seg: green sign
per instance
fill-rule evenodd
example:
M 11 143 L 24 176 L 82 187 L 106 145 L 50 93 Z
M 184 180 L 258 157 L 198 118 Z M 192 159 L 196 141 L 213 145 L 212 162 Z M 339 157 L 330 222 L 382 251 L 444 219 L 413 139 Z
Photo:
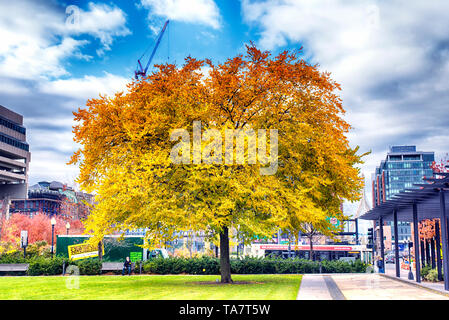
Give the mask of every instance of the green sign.
M 131 262 L 135 262 L 143 260 L 142 259 L 142 252 L 130 252 L 130 258 Z

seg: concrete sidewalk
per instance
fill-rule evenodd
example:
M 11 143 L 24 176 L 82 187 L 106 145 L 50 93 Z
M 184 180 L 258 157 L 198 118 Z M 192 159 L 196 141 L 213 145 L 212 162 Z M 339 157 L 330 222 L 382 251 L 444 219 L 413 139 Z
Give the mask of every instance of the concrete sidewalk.
M 298 290 L 297 300 L 333 300 L 333 299 L 329 291 L 325 281 L 321 274 L 305 274 L 302 278 L 299 291 Z
M 449 296 L 447 296 L 425 288 L 396 280 L 383 275 L 367 273 L 361 274 L 307 274 L 303 276 L 300 288 L 296 300 L 394 300 L 449 300 Z
M 433 290 L 433 291 L 449 296 L 449 291 L 444 290 L 444 282 L 440 282 L 432 283 L 434 282 L 421 281 L 420 283 L 416 282 L 416 272 L 412 270 L 414 280 L 409 280 L 408 278 L 409 270 L 400 269 L 400 278 L 396 277 L 396 273 L 395 264 L 387 264 L 384 276 L 389 277 L 387 278 L 393 279 L 405 282 L 403 283 L 408 283 L 412 285 L 419 286 L 425 289 Z

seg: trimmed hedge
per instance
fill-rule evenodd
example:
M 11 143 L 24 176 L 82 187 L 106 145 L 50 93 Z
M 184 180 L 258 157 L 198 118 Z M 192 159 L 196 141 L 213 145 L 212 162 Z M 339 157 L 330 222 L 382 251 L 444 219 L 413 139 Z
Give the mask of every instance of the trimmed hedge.
M 70 260 L 69 265 L 76 265 L 79 269 L 80 275 L 97 275 L 101 274 L 102 268 L 102 262 L 97 259 L 89 259 L 83 260 L 85 259 L 76 261 L 71 261 Z
M 29 267 L 26 273 L 31 276 L 50 275 L 61 275 L 63 271 L 63 264 L 65 263 L 66 270 L 69 265 L 74 265 L 78 267 L 80 275 L 97 275 L 101 274 L 102 263 L 98 260 L 91 259 L 75 261 L 71 261 L 65 258 L 57 257 L 52 259 L 50 258 L 36 258 L 30 261 L 29 262 Z
M 62 258 L 56 257 L 54 259 L 40 258 L 36 258 L 29 262 L 29 266 L 26 274 L 33 276 L 46 275 L 58 275 L 62 274 L 63 268 L 63 264 L 66 260 Z
M 367 268 L 366 264 L 359 260 L 354 262 L 336 261 L 328 261 L 326 260 L 321 262 L 302 259 L 282 259 L 245 257 L 241 259 L 231 259 L 231 273 L 236 274 L 290 274 L 323 273 L 361 273 L 366 272 Z M 159 258 L 154 259 L 143 262 L 142 269 L 143 273 L 152 274 L 179 274 L 216 275 L 220 273 L 220 263 L 218 258 L 205 256 L 197 258 L 172 257 L 167 259 Z M 65 262 L 66 269 L 70 265 L 76 265 L 79 269 L 79 275 L 97 275 L 101 274 L 102 263 L 97 259 L 91 259 L 72 261 L 65 258 L 58 257 L 52 258 L 37 257 L 28 260 L 29 266 L 27 274 L 32 276 L 47 275 L 61 275 L 63 270 L 63 265 Z M 136 267 L 135 271 L 139 270 L 140 263 L 136 263 Z
M 366 272 L 367 265 L 359 260 L 354 263 L 342 261 L 323 261 L 321 262 L 302 259 L 286 259 L 256 258 L 246 257 L 242 259 L 231 259 L 231 273 L 238 274 L 286 274 L 297 273 L 301 274 L 308 273 L 323 273 L 355 273 Z M 216 274 L 220 273 L 219 262 L 218 258 L 204 256 L 199 258 L 190 258 L 172 257 L 167 259 L 159 258 L 143 262 L 143 272 L 154 274 Z

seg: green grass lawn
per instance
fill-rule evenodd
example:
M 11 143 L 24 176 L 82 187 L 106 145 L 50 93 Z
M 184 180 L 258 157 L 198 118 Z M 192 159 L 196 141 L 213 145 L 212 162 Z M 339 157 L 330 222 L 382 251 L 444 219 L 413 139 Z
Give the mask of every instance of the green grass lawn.
M 0 300 L 14 299 L 19 300 L 48 299 L 56 299 L 60 300 L 71 299 L 83 300 L 88 299 L 106 300 L 111 299 L 125 300 L 129 299 L 134 300 L 144 299 L 149 300 L 170 300 L 174 299 L 199 300 L 215 299 L 220 300 L 230 299 L 241 300 L 279 300 L 296 299 L 301 280 L 301 275 L 232 275 L 235 282 L 244 281 L 250 283 L 238 284 L 220 284 L 214 283 L 220 276 L 208 275 L 195 276 L 185 275 L 147 275 L 125 276 L 79 276 L 79 289 L 71 288 L 75 283 L 71 277 L 54 276 L 18 277 L 0 277 Z

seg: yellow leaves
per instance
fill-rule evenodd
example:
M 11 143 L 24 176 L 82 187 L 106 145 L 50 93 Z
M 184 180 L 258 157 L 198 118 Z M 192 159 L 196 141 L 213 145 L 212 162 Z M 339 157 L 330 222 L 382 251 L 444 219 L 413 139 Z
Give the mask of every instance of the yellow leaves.
M 96 236 L 95 240 L 108 233 L 124 231 L 129 228 L 147 228 L 150 246 L 172 239 L 175 229 L 204 230 L 212 234 L 226 227 L 235 227 L 246 240 L 255 235 L 268 236 L 280 227 L 298 231 L 307 222 L 327 230 L 326 217 L 338 214 L 341 199 L 355 200 L 358 196 L 362 183 L 355 165 L 361 162 L 356 149 L 351 149 L 345 135 L 350 126 L 342 117 L 343 109 L 341 100 L 335 92 L 340 87 L 330 77 L 291 53 L 284 52 L 275 57 L 250 45 L 245 56 L 240 55 L 220 64 L 187 58 L 183 66 L 162 65 L 145 80 L 130 83 L 127 92 L 108 97 L 88 100 L 86 109 L 79 109 L 75 114 L 74 139 L 82 146 L 71 158 L 70 163 L 81 165 L 78 180 L 82 187 L 98 194 L 98 203 L 86 225 Z M 221 134 L 227 129 L 251 128 L 256 131 L 260 129 L 276 129 L 279 133 L 279 166 L 275 175 L 263 176 L 259 174 L 260 164 L 175 164 L 170 161 L 170 152 L 175 142 L 170 140 L 170 134 L 175 128 L 192 131 L 193 121 L 201 121 L 205 128 L 215 127 Z M 211 69 L 208 75 L 202 75 L 200 69 L 206 62 Z M 243 155 L 248 156 L 248 148 Z

